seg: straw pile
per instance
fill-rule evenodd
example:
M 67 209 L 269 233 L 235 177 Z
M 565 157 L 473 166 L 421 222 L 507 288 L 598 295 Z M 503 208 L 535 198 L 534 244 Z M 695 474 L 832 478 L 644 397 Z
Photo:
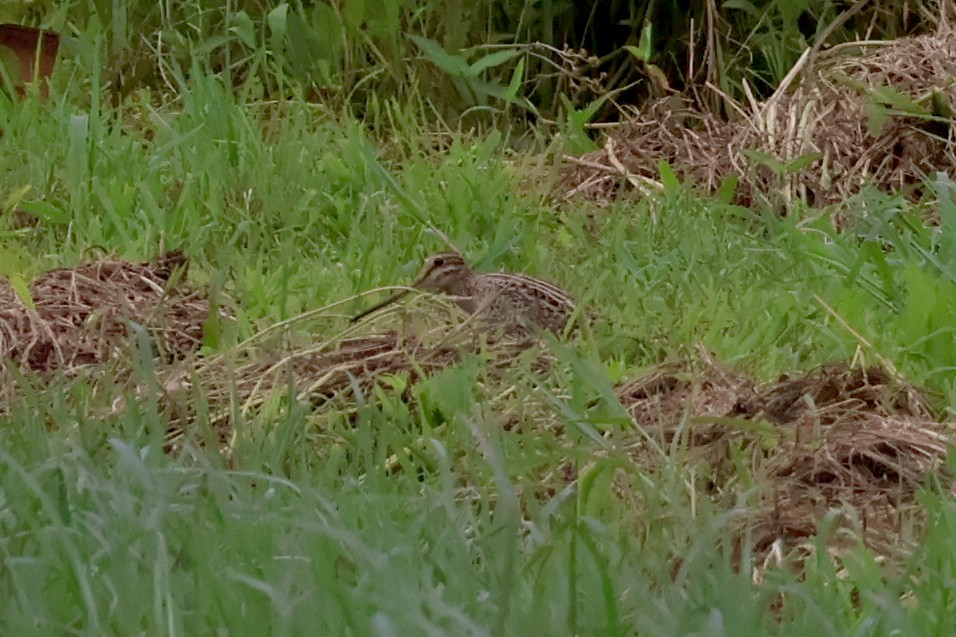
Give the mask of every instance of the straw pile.
M 936 471 L 943 471 L 948 445 L 956 430 L 956 424 L 937 422 L 923 394 L 877 366 L 863 369 L 831 364 L 797 379 L 783 379 L 763 387 L 706 359 L 702 362 L 665 366 L 620 387 L 617 394 L 643 433 L 632 444 L 631 453 L 640 464 L 653 466 L 655 454 L 686 448 L 691 462 L 704 463 L 712 497 L 737 496 L 736 459 L 744 458 L 765 487 L 746 512 L 742 510 L 737 530 L 739 547 L 748 542 L 765 567 L 797 548 L 805 555 L 813 548 L 809 540 L 823 529 L 825 520 L 832 519 L 836 530 L 827 545 L 834 553 L 859 540 L 880 555 L 899 555 L 918 533 L 919 511 L 915 500 L 916 492 Z M 658 443 L 654 450 L 648 439 Z
M 154 262 L 136 263 L 113 259 L 106 259 L 46 272 L 28 285 L 28 296 L 19 294 L 9 282 L 0 280 L 0 358 L 11 361 L 21 369 L 40 372 L 63 371 L 68 373 L 80 367 L 108 362 L 125 354 L 134 326 L 139 325 L 149 334 L 155 353 L 166 360 L 178 360 L 199 349 L 202 343 L 202 327 L 209 315 L 209 303 L 205 294 L 187 289 L 183 277 L 188 261 L 180 251 L 166 253 Z
M 458 364 L 467 356 L 482 356 L 491 377 L 508 367 L 524 352 L 534 349 L 532 368 L 540 372 L 548 369 L 552 359 L 535 348 L 536 340 L 525 337 L 508 337 L 489 334 L 476 320 L 465 320 L 460 310 L 441 298 L 422 298 L 424 307 L 415 304 L 403 310 L 416 324 L 362 336 L 351 336 L 351 331 L 305 347 L 290 348 L 278 354 L 275 347 L 262 343 L 266 338 L 254 338 L 225 353 L 164 371 L 158 385 L 172 388 L 181 395 L 193 388 L 198 388 L 209 409 L 209 418 L 221 441 L 227 444 L 234 433 L 234 416 L 250 417 L 276 396 L 289 397 L 295 402 L 310 405 L 314 411 L 326 408 L 337 413 L 352 413 L 378 391 L 399 392 L 403 400 L 411 402 L 414 383 L 432 374 Z M 174 448 L 186 432 L 195 415 L 194 410 L 184 410 L 174 419 L 167 440 Z M 378 319 L 387 319 L 398 311 L 382 312 Z M 293 321 L 284 327 L 293 328 Z
M 659 188 L 660 163 L 667 162 L 678 175 L 714 193 L 727 181 L 738 180 L 733 200 L 740 205 L 760 204 L 784 210 L 798 200 L 817 207 L 844 201 L 867 184 L 917 200 L 924 196 L 925 179 L 940 171 L 956 173 L 956 156 L 952 105 L 956 105 L 956 30 L 943 21 L 936 34 L 890 41 L 842 44 L 811 58 L 809 49 L 771 98 L 761 103 L 752 99 L 748 105 L 728 104 L 737 116 L 726 122 L 674 95 L 651 104 L 607 139 L 603 148 L 580 157 L 566 157 L 560 190 L 566 198 L 581 196 L 605 204 L 627 193 L 646 193 Z

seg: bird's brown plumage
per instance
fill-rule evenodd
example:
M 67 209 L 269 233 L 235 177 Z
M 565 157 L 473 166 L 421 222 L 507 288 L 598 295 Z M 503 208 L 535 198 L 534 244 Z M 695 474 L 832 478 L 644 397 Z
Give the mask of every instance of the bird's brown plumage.
M 475 273 L 458 253 L 439 253 L 428 257 L 412 288 L 446 294 L 467 313 L 478 313 L 484 322 L 497 326 L 504 326 L 507 331 L 515 333 L 541 327 L 559 334 L 563 331 L 574 309 L 574 303 L 566 293 L 548 282 L 522 274 L 504 272 Z M 410 290 L 402 290 L 353 318 L 355 321 L 405 296 Z

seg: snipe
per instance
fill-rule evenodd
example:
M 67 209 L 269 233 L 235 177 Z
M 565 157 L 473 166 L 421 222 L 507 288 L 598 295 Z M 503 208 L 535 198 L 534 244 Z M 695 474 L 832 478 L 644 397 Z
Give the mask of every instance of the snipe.
M 410 288 L 449 295 L 466 312 L 479 315 L 485 323 L 503 327 L 510 333 L 521 333 L 537 327 L 559 333 L 563 331 L 574 309 L 574 303 L 567 294 L 550 283 L 522 274 L 504 272 L 486 273 L 475 273 L 461 256 L 455 253 L 439 253 L 428 257 L 422 270 Z M 412 290 L 402 290 L 352 318 L 354 322 L 404 297 Z

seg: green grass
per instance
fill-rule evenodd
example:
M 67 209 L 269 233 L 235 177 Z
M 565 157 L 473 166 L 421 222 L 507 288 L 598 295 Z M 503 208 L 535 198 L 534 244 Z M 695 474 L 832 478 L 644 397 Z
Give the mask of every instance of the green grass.
M 669 184 L 659 198 L 617 204 L 609 210 L 549 203 L 552 184 L 498 134 L 445 133 L 437 139 L 413 108 L 389 104 L 389 133 L 311 103 L 257 103 L 212 75 L 193 69 L 176 95 L 137 93 L 118 109 L 108 106 L 96 75 L 68 78 L 49 101 L 0 102 L 2 210 L 22 206 L 42 217 L 36 228 L 11 229 L 0 219 L 0 274 L 28 278 L 45 269 L 72 264 L 104 251 L 140 260 L 154 255 L 160 243 L 182 247 L 193 260 L 190 277 L 233 298 L 239 321 L 221 349 L 261 328 L 375 287 L 409 281 L 424 254 L 444 246 L 428 227 L 441 229 L 480 268 L 521 270 L 550 278 L 599 311 L 595 331 L 561 355 L 568 365 L 547 390 L 537 387 L 523 361 L 512 372 L 513 393 L 501 397 L 477 358 L 425 380 L 409 406 L 385 394 L 370 396 L 354 416 L 280 406 L 236 423 L 240 433 L 229 462 L 199 445 L 206 423 L 196 422 L 194 442 L 178 459 L 161 453 L 166 416 L 154 397 L 134 398 L 125 385 L 110 386 L 101 373 L 28 390 L 0 424 L 0 634 L 296 635 L 834 635 L 947 634 L 951 630 L 956 504 L 928 490 L 922 498 L 931 526 L 915 554 L 900 569 L 881 569 L 863 549 L 847 558 L 840 578 L 826 559 L 810 562 L 805 579 L 773 570 L 759 587 L 731 558 L 728 512 L 694 492 L 687 467 L 672 461 L 653 471 L 637 465 L 614 442 L 628 425 L 607 393 L 614 382 L 703 344 L 722 360 L 765 380 L 834 360 L 890 361 L 908 378 L 929 388 L 941 410 L 956 411 L 956 244 L 953 208 L 945 206 L 940 228 L 921 227 L 912 205 L 868 194 L 853 204 L 869 213 L 855 230 L 839 235 L 809 213 L 783 219 L 698 196 L 681 184 Z M 569 461 L 582 472 L 577 488 L 547 493 L 540 488 Z M 544 391 L 565 436 L 529 424 Z M 326 338 L 346 323 L 335 315 L 307 323 L 298 340 Z M 526 426 L 505 430 L 501 408 L 529 419 Z M 119 416 L 109 409 L 117 395 L 126 395 L 131 408 Z M 202 414 L 203 392 L 192 397 Z

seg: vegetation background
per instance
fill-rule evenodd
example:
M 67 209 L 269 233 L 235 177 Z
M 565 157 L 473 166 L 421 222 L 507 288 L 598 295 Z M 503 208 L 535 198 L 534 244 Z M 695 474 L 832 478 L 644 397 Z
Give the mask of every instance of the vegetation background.
M 788 568 L 771 569 L 756 582 L 747 555 L 735 555 L 729 539 L 732 513 L 748 509 L 748 487 L 760 479 L 740 457 L 739 489 L 714 502 L 678 452 L 653 473 L 630 459 L 617 436 L 633 427 L 612 394 L 614 383 L 701 346 L 762 380 L 809 369 L 829 360 L 888 363 L 929 391 L 943 418 L 953 419 L 956 400 L 956 203 L 945 175 L 933 183 L 941 224 L 925 226 L 919 205 L 872 190 L 857 203 L 866 212 L 848 232 L 835 233 L 824 210 L 798 209 L 785 217 L 702 195 L 664 173 L 659 196 L 618 202 L 608 209 L 554 203 L 554 157 L 587 150 L 624 107 L 674 90 L 693 92 L 709 82 L 734 99 L 770 94 L 807 46 L 929 33 L 941 14 L 936 2 L 654 1 L 643 2 L 338 0 L 334 2 L 41 2 L 4 2 L 0 20 L 49 28 L 64 35 L 48 98 L 10 94 L 0 102 L 0 272 L 13 282 L 109 252 L 138 261 L 166 246 L 181 246 L 192 260 L 191 279 L 229 300 L 236 326 L 207 338 L 208 351 L 224 351 L 264 327 L 413 275 L 424 254 L 444 246 L 427 228 L 438 227 L 480 267 L 531 272 L 553 280 L 601 313 L 600 327 L 560 355 L 568 370 L 547 397 L 574 449 L 543 428 L 503 429 L 501 413 L 516 413 L 539 392 L 519 365 L 511 392 L 489 397 L 479 360 L 448 369 L 422 383 L 411 406 L 383 391 L 350 411 L 318 417 L 288 402 L 236 425 L 229 458 L 205 448 L 202 418 L 187 454 L 163 454 L 167 415 L 157 400 L 95 375 L 42 386 L 24 380 L 22 396 L 0 420 L 0 629 L 4 634 L 697 635 L 945 635 L 953 631 L 956 509 L 951 496 L 928 487 L 919 500 L 928 520 L 903 561 L 886 567 L 866 548 L 853 549 L 837 566 L 822 549 L 798 576 Z M 302 342 L 338 333 L 361 301 L 353 301 L 285 336 Z M 571 461 L 581 477 L 576 484 L 541 497 L 542 475 Z M 35 225 L 11 223 L 15 209 L 36 217 Z M 122 395 L 130 407 L 120 414 L 109 409 Z

